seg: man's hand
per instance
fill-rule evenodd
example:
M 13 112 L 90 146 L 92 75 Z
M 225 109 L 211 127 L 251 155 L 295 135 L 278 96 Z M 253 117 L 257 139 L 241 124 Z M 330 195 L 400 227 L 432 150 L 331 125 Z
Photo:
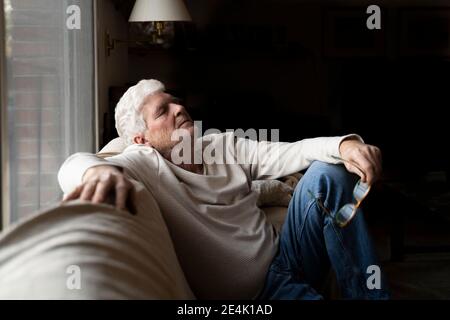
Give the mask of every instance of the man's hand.
M 360 176 L 362 181 L 371 185 L 381 176 L 382 170 L 382 163 L 381 152 L 379 148 L 375 146 L 364 144 L 358 140 L 350 139 L 348 140 L 344 140 L 340 145 L 339 150 L 345 166 L 349 172 L 352 172 Z
M 134 189 L 133 185 L 117 167 L 108 165 L 102 165 L 93 167 L 87 170 L 83 177 L 83 182 L 73 191 L 64 198 L 62 202 L 78 199 L 88 201 L 95 203 L 107 203 L 114 204 L 119 209 L 124 210 L 128 210 L 133 214 L 137 213 L 132 201 Z

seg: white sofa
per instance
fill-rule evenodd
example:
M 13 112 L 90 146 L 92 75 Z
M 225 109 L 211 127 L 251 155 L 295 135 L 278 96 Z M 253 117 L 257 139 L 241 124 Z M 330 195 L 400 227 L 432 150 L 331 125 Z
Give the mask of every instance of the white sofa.
M 133 216 L 125 211 L 120 211 L 109 205 L 100 205 L 79 201 L 75 201 L 38 212 L 3 232 L 0 237 L 0 299 L 191 299 L 195 298 L 187 283 L 176 256 L 172 242 L 156 201 L 141 184 L 134 182 L 136 189 L 136 203 L 137 215 Z
M 6 230 L 0 235 L 0 299 L 195 299 L 195 295 L 190 289 L 177 258 L 174 247 L 156 200 L 139 182 L 133 181 L 136 188 L 136 199 L 137 215 L 133 216 L 124 211 L 119 211 L 108 205 L 96 205 L 87 202 L 75 201 L 38 212 Z M 264 210 L 270 222 L 280 229 L 285 217 L 286 207 L 269 207 Z M 115 139 L 97 154 L 102 157 L 108 157 L 122 151 L 124 146 L 121 140 Z

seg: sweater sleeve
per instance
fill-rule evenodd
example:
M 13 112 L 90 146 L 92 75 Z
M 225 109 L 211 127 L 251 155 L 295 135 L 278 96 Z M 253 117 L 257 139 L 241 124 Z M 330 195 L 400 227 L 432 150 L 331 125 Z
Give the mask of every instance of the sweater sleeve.
M 357 139 L 363 142 L 363 139 L 359 135 L 353 134 L 343 136 L 310 138 L 291 143 L 281 142 L 256 141 L 247 139 L 239 138 L 235 140 L 237 154 L 241 155 L 241 162 L 243 154 L 245 158 L 244 163 L 244 169 L 249 170 L 249 174 L 252 180 L 269 179 L 275 179 L 292 174 L 305 169 L 315 160 L 336 164 L 343 162 L 332 157 L 340 157 L 339 147 L 342 141 L 346 139 Z
M 123 151 L 123 153 L 110 157 L 104 159 L 90 153 L 77 153 L 70 156 L 62 165 L 58 173 L 58 181 L 62 190 L 65 194 L 69 193 L 82 183 L 82 179 L 86 171 L 90 168 L 101 165 L 109 165 L 114 166 L 122 170 L 127 176 L 144 183 L 151 181 L 156 181 L 158 174 L 158 159 L 156 155 L 156 151 L 152 148 L 139 145 L 132 145 Z
M 110 162 L 91 153 L 81 152 L 72 155 L 67 158 L 59 170 L 58 175 L 58 181 L 61 188 L 64 193 L 67 194 L 74 190 L 76 187 L 82 183 L 82 179 L 86 171 L 90 168 L 101 165 L 112 165 L 121 168 L 119 164 Z

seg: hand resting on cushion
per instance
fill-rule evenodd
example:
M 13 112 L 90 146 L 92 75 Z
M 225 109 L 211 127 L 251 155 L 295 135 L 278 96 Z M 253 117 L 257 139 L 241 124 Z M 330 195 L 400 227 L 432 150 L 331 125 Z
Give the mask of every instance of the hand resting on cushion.
M 136 214 L 133 185 L 125 175 L 118 167 L 110 165 L 102 165 L 89 168 L 84 175 L 82 180 L 82 184 L 64 198 L 62 202 L 78 199 L 95 203 L 105 203 L 113 205 L 122 210 L 127 210 L 132 214 Z

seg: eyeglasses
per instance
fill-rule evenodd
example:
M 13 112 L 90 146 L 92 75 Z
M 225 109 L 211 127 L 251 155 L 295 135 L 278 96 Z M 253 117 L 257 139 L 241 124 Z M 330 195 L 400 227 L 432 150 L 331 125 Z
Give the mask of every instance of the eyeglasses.
M 359 179 L 355 186 L 353 191 L 353 195 L 355 202 L 350 203 L 346 204 L 339 209 L 334 216 L 331 214 L 330 210 L 325 207 L 320 199 L 315 197 L 313 193 L 309 189 L 308 192 L 313 198 L 315 198 L 318 204 L 321 209 L 332 217 L 337 225 L 341 227 L 345 227 L 353 219 L 356 214 L 358 209 L 365 198 L 368 194 L 372 186 L 363 182 Z M 338 157 L 332 157 L 338 160 L 345 162 L 350 162 Z M 362 171 L 358 166 L 351 162 L 351 164 L 357 168 Z

